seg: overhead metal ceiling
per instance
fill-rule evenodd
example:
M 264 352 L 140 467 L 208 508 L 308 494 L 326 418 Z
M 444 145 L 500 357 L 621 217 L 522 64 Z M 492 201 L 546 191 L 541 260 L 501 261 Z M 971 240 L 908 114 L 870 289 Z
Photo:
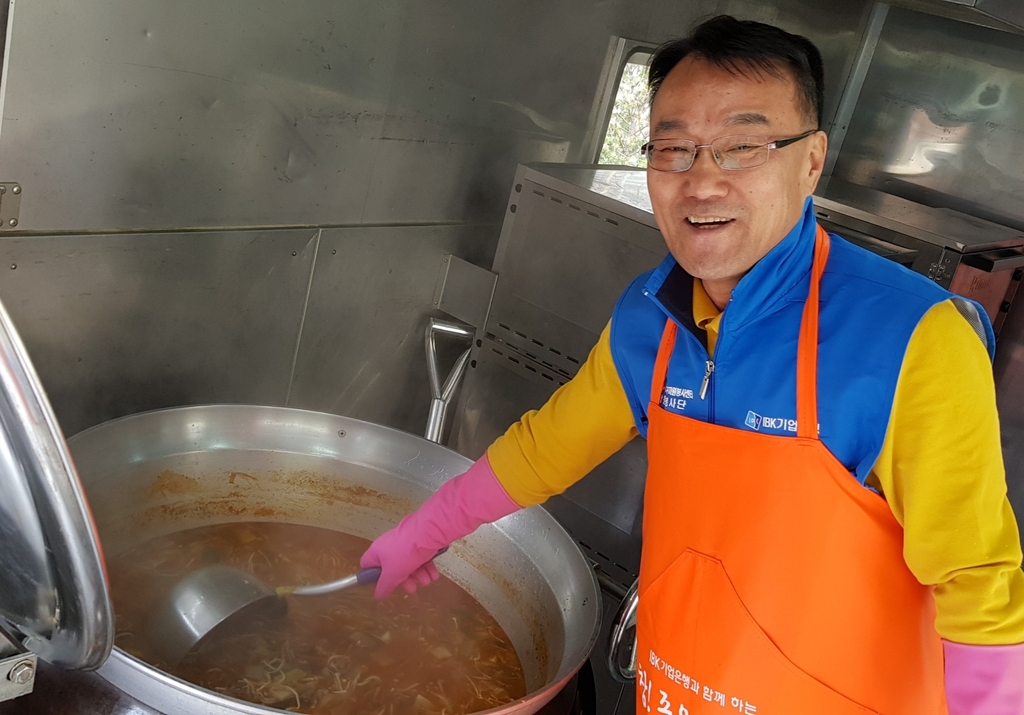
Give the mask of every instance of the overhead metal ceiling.
M 1024 35 L 1024 3 L 1020 0 L 892 0 L 891 4 L 974 24 Z

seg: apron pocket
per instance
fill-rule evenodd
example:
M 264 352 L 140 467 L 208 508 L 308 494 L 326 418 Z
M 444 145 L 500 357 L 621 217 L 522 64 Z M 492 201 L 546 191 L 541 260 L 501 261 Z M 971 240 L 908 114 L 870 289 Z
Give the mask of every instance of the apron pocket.
M 638 663 L 644 672 L 638 675 L 638 712 L 664 712 L 671 709 L 671 715 L 723 712 L 723 707 L 751 715 L 867 715 L 873 712 L 818 681 L 787 658 L 774 644 L 746 609 L 720 561 L 689 549 L 681 555 L 641 593 L 638 617 Z

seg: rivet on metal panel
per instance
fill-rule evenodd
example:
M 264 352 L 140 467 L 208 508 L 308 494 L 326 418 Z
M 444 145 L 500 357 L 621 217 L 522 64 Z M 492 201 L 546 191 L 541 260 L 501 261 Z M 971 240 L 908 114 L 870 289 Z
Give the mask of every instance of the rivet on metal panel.
M 18 220 L 14 218 L 13 218 L 9 220 L 9 225 L 12 227 L 16 227 L 18 224 Z
M 9 680 L 19 685 L 24 685 L 32 681 L 34 674 L 34 667 L 31 661 L 23 661 L 14 666 L 7 676 Z
M 341 437 L 345 437 L 346 435 L 346 431 L 342 430 L 339 430 L 338 432 L 338 436 Z
M 17 266 L 17 264 L 11 264 L 10 269 L 12 270 L 16 270 Z
M 6 187 L 4 186 L 0 186 L 0 195 L 6 193 Z
M 514 214 L 517 210 L 517 206 L 514 204 L 513 203 L 510 207 L 510 211 Z
M 522 191 L 522 184 L 516 184 L 515 189 L 516 192 L 519 193 Z
M 337 250 L 335 249 L 333 250 L 332 251 L 332 255 L 336 255 L 337 254 Z
M 291 255 L 294 257 L 297 256 L 297 251 L 292 251 Z
M 12 189 L 12 193 L 16 194 L 20 194 L 21 192 L 21 187 L 16 185 Z

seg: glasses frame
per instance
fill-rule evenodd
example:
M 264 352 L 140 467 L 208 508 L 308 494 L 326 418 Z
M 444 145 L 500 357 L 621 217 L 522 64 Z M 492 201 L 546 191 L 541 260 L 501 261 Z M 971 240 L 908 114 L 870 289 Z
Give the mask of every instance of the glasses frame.
M 681 173 L 690 170 L 699 157 L 700 150 L 706 148 L 710 149 L 715 142 L 735 136 L 760 136 L 758 135 L 737 135 L 720 136 L 708 144 L 697 144 L 691 140 L 674 140 L 670 138 L 666 139 L 651 140 L 640 146 L 640 151 L 647 161 L 647 168 L 656 171 L 664 173 Z M 655 141 L 672 141 L 687 142 L 693 145 L 693 159 L 688 167 L 681 169 L 659 169 L 650 165 L 650 151 L 654 148 Z M 795 143 L 820 131 L 819 129 L 812 129 L 796 136 L 767 141 L 767 137 L 759 137 L 766 140 L 762 146 L 769 150 L 780 149 Z M 719 167 L 726 171 L 739 171 L 756 168 L 767 163 L 768 153 L 764 162 L 752 166 L 731 168 L 723 166 L 715 152 L 712 150 L 712 156 Z

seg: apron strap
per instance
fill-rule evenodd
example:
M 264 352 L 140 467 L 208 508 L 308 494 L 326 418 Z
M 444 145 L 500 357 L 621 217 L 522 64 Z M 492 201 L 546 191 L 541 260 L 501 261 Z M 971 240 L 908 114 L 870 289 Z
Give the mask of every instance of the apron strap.
M 818 440 L 817 395 L 817 365 L 819 314 L 819 286 L 827 261 L 830 245 L 827 232 L 818 225 L 812 266 L 809 294 L 805 304 L 801 325 L 797 359 L 797 437 Z M 650 400 L 652 404 L 660 405 L 666 379 L 668 366 L 674 349 L 677 332 L 676 322 L 668 318 L 660 343 L 652 379 Z
M 818 440 L 817 389 L 817 363 L 819 328 L 819 307 L 820 281 L 826 265 L 830 247 L 828 233 L 819 225 L 817 231 L 811 274 L 810 287 L 802 318 L 799 340 L 797 363 L 797 434 L 799 438 Z
M 652 404 L 660 405 L 667 377 L 667 370 L 674 348 L 677 331 L 676 323 L 671 319 L 667 319 L 657 356 L 651 386 L 651 395 L 650 400 Z

